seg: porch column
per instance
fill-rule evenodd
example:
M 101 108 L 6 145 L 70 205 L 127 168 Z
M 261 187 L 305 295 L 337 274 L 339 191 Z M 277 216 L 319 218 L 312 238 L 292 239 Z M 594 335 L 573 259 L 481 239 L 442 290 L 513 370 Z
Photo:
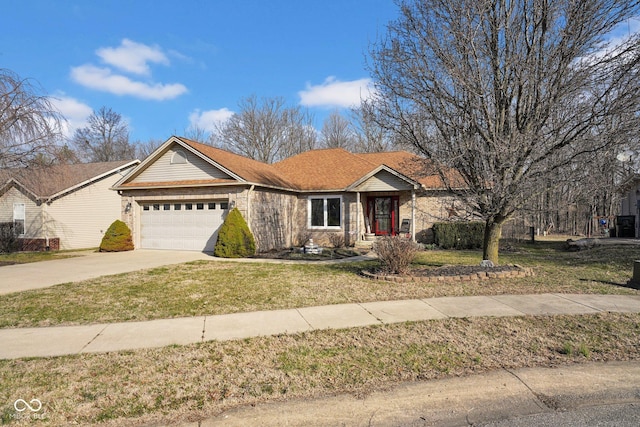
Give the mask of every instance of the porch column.
M 415 189 L 412 189 L 411 196 L 412 201 L 411 210 L 411 231 L 412 241 L 414 242 L 416 241 L 415 230 L 415 216 L 416 202 L 416 198 Z
M 356 241 L 360 240 L 360 191 L 356 192 Z

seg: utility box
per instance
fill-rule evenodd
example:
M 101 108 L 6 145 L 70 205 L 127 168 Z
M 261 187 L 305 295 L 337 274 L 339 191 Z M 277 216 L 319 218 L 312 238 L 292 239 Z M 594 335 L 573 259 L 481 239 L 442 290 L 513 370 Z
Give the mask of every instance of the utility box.
M 633 276 L 631 280 L 630 283 L 634 288 L 640 289 L 640 260 L 634 260 Z
M 635 219 L 636 219 L 634 215 L 626 215 L 622 216 L 616 216 L 616 233 L 617 237 L 626 238 L 635 238 Z

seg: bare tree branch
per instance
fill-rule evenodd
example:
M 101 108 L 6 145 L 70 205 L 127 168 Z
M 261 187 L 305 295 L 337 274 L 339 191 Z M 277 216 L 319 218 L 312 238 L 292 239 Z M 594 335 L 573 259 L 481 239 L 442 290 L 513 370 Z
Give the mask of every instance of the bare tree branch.
M 0 69 L 0 167 L 9 168 L 28 165 L 45 157 L 50 157 L 61 137 L 62 132 L 61 125 L 64 120 L 62 116 L 53 106 L 50 100 L 33 81 L 21 78 L 12 71 L 5 69 Z

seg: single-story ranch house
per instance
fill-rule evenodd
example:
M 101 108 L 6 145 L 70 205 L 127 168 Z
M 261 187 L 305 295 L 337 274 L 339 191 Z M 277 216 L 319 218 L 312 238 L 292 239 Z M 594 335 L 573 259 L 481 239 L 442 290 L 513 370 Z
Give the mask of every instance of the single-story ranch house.
M 133 231 L 135 248 L 172 249 L 212 251 L 227 210 L 237 207 L 251 228 L 260 251 L 303 245 L 309 237 L 317 243 L 328 244 L 331 237 L 352 245 L 366 236 L 401 235 L 420 240 L 434 223 L 455 215 L 454 199 L 445 189 L 439 176 L 421 172 L 425 163 L 423 159 L 405 151 L 362 154 L 355 154 L 342 149 L 324 149 L 308 151 L 274 164 L 267 164 L 211 146 L 173 136 L 112 187 L 122 196 L 122 218 Z
M 138 164 L 138 160 L 111 162 L 55 165 L 46 167 L 32 167 L 17 169 L 0 170 L 0 223 L 13 223 L 14 230 L 19 236 L 22 250 L 67 249 L 76 249 L 97 247 L 110 224 L 121 217 L 121 198 L 109 189 Z

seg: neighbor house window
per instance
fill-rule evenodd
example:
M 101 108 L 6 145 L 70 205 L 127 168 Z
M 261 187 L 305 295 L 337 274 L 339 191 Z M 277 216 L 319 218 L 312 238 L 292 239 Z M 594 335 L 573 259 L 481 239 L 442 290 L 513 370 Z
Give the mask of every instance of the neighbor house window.
M 309 228 L 339 228 L 341 225 L 341 197 L 310 197 L 308 205 L 309 215 Z
M 14 233 L 19 236 L 23 236 L 25 233 L 25 203 L 14 203 L 13 208 L 13 213 Z

